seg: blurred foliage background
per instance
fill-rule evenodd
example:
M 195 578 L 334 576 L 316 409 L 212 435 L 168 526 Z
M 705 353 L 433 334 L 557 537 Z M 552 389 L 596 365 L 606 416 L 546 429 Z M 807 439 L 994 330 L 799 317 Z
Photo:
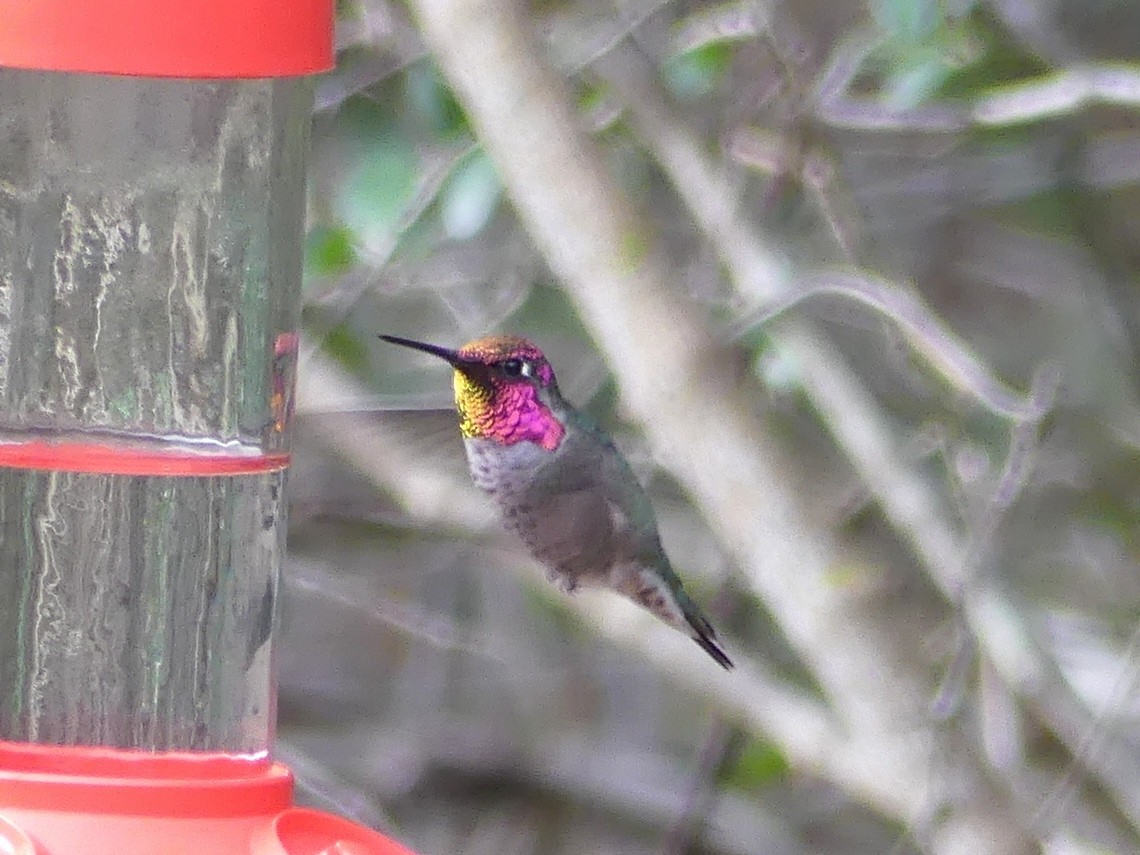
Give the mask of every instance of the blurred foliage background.
M 341 0 L 337 69 L 317 81 L 300 383 L 280 680 L 280 753 L 298 774 L 302 797 L 383 829 L 425 855 L 452 853 L 1095 853 L 1140 851 L 1140 733 L 1137 530 L 1140 423 L 1136 366 L 1140 335 L 1140 5 L 1126 0 L 809 0 L 790 2 L 427 0 Z M 499 525 L 469 481 L 451 406 L 448 367 L 376 340 L 380 331 L 454 346 L 492 330 L 525 334 L 546 349 L 565 394 L 610 427 L 652 496 L 674 564 L 717 625 L 738 669 L 723 674 L 697 649 L 611 595 L 558 593 Z

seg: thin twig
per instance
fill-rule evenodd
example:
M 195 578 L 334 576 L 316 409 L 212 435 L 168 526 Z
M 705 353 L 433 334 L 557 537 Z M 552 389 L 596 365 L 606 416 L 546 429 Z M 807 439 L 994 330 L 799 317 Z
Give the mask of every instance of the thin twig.
M 681 811 L 675 819 L 667 834 L 661 851 L 662 855 L 686 855 L 699 839 L 701 828 L 717 794 L 716 780 L 722 768 L 734 761 L 743 747 L 743 733 L 720 718 L 714 720 L 705 739 L 696 767 L 693 771 Z
M 737 327 L 740 331 L 773 320 L 810 296 L 821 294 L 834 294 L 857 300 L 876 309 L 904 330 L 915 347 L 948 382 L 972 395 L 983 405 L 994 412 L 1019 422 L 1039 420 L 1046 411 L 1036 405 L 1032 396 L 1027 397 L 1011 389 L 993 374 L 965 343 L 959 339 L 913 290 L 864 272 L 836 270 L 818 274 L 757 311 L 742 318 Z

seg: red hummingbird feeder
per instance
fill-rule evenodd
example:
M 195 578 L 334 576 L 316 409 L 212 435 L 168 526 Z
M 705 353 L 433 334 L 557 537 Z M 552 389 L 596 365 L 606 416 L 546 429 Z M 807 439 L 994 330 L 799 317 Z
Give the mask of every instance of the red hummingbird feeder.
M 293 806 L 291 772 L 271 759 L 277 692 L 272 655 L 284 537 L 283 491 L 287 466 L 299 316 L 304 194 L 312 75 L 332 65 L 333 0 L 0 0 L 0 851 L 33 855 L 165 853 L 408 853 L 385 837 L 330 814 Z

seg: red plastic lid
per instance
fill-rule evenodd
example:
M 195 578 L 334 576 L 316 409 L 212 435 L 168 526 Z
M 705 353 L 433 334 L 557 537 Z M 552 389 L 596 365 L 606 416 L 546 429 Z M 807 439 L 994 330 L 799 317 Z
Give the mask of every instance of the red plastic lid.
M 108 748 L 59 746 L 0 742 L 0 852 L 9 855 L 240 855 L 414 855 L 408 850 L 374 831 L 330 814 L 291 805 L 292 776 L 285 767 L 266 758 L 186 752 L 151 753 Z
M 124 813 L 168 817 L 198 817 L 281 811 L 291 805 L 292 776 L 284 766 L 264 760 L 221 754 L 182 752 L 152 753 L 105 748 L 61 746 L 0 742 L 0 806 L 4 808 L 50 809 L 62 806 L 77 813 L 92 814 Z
M 312 809 L 294 807 L 277 815 L 268 829 L 253 839 L 253 855 L 415 855 L 411 851 L 373 831 L 336 816 Z
M 145 76 L 252 78 L 300 75 L 324 71 L 332 66 L 333 0 L 0 0 L 0 66 L 66 71 Z

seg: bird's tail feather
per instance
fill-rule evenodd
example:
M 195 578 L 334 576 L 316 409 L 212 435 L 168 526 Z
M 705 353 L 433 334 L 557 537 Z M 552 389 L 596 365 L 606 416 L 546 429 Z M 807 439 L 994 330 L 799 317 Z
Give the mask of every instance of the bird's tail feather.
M 724 669 L 731 669 L 734 665 L 717 640 L 715 631 L 709 621 L 684 590 L 678 577 L 667 567 L 652 569 L 644 568 L 622 580 L 617 587 L 632 600 L 650 611 L 668 624 L 682 631 L 688 631 L 696 643 Z
M 733 663 L 717 640 L 715 631 L 710 623 L 691 600 L 681 592 L 682 606 L 686 620 L 692 629 L 694 641 L 711 657 L 722 667 L 730 671 L 733 667 Z

